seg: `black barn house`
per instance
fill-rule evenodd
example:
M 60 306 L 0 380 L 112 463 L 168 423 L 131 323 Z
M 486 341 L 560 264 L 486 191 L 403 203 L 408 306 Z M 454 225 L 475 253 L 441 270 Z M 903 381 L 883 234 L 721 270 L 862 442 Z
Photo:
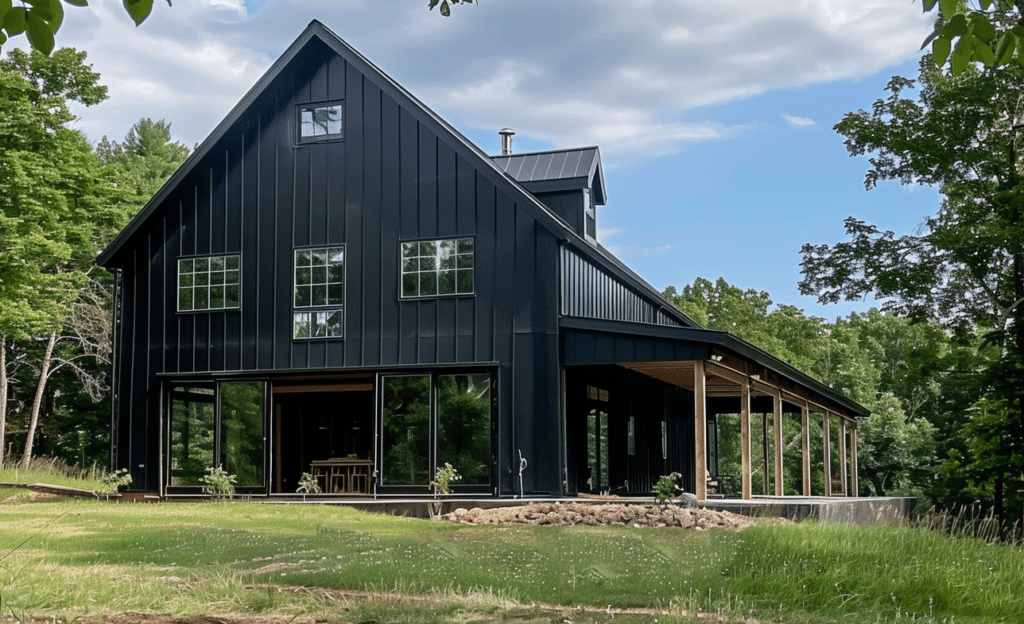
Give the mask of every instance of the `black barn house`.
M 659 475 L 680 471 L 689 490 L 705 499 L 717 465 L 716 414 L 742 415 L 742 496 L 750 497 L 750 414 L 769 414 L 774 427 L 775 493 L 783 494 L 781 419 L 795 417 L 803 423 L 802 453 L 803 483 L 789 485 L 806 495 L 856 492 L 856 425 L 864 408 L 752 345 L 726 333 L 700 328 L 596 241 L 596 207 L 605 203 L 604 176 L 597 147 L 489 157 L 320 23 L 313 21 L 97 260 L 117 276 L 111 465 L 131 470 L 135 486 L 167 497 L 198 494 L 205 468 L 220 465 L 237 476 L 239 491 L 268 496 L 294 494 L 303 473 L 323 469 L 323 487 L 350 496 L 392 497 L 427 494 L 436 468 L 450 462 L 463 476 L 454 490 L 477 497 L 565 496 L 601 492 L 648 495 Z M 823 427 L 825 456 L 809 457 L 808 418 L 840 423 Z M 811 484 L 811 462 L 823 463 L 839 478 Z

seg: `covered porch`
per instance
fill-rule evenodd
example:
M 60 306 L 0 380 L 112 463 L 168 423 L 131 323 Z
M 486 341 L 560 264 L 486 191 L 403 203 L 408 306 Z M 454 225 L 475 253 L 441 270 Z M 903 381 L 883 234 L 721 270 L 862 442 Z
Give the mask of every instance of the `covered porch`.
M 743 501 L 771 498 L 848 498 L 857 496 L 857 419 L 869 415 L 862 406 L 760 349 L 724 331 L 563 318 L 563 361 L 567 370 L 566 402 L 569 454 L 569 493 L 594 490 L 572 487 L 573 447 L 582 448 L 571 424 L 583 410 L 573 397 L 582 395 L 581 379 L 599 379 L 598 392 L 608 387 L 608 432 L 604 438 L 589 435 L 588 446 L 597 449 L 598 458 L 588 469 L 600 468 L 609 493 L 619 490 L 633 496 L 647 494 L 657 477 L 678 471 L 685 488 L 701 501 L 728 499 Z M 638 445 L 647 449 L 648 457 L 634 457 Z M 597 403 L 589 401 L 590 413 L 601 414 Z M 605 439 L 607 460 L 599 457 Z M 659 424 L 661 453 L 656 452 Z

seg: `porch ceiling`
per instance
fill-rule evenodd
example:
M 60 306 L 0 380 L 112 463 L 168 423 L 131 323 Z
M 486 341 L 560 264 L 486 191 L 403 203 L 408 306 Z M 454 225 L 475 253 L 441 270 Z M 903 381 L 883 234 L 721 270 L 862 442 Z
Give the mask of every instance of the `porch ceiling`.
M 625 363 L 621 366 L 670 384 L 692 391 L 694 387 L 694 377 L 695 361 L 675 361 L 673 362 L 643 362 Z M 717 374 L 715 369 L 709 367 L 706 372 L 705 394 L 709 397 L 740 397 L 741 384 L 736 381 Z M 751 388 L 751 396 L 771 396 L 767 393 Z
M 750 365 L 737 357 L 714 355 L 712 360 L 705 361 L 705 397 L 710 398 L 738 398 L 742 396 L 742 387 L 744 382 L 749 384 L 751 399 L 777 396 L 792 408 L 786 412 L 799 412 L 805 405 L 811 412 L 827 412 L 852 422 L 852 416 L 837 406 L 824 406 L 825 401 L 806 388 L 790 383 L 761 369 L 756 373 L 750 371 Z M 623 367 L 672 385 L 693 391 L 696 362 L 692 360 L 637 362 L 619 363 Z

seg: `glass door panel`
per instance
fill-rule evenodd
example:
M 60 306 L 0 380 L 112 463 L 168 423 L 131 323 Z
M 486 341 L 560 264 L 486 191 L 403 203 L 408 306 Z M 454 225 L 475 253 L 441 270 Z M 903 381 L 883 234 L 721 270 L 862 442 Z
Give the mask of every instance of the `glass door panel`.
M 486 485 L 490 483 L 490 430 L 491 392 L 489 375 L 440 375 L 438 379 L 439 409 L 437 466 L 450 463 L 462 478 L 459 483 L 467 485 Z
M 175 486 L 201 485 L 199 479 L 206 474 L 206 469 L 213 465 L 215 436 L 215 393 L 213 385 L 207 386 L 183 386 L 173 387 L 171 391 L 170 422 L 171 427 L 170 442 L 170 485 Z
M 383 380 L 382 462 L 381 485 L 428 486 L 432 476 L 430 472 L 430 375 L 420 376 L 388 377 Z
M 264 483 L 263 413 L 264 395 L 264 382 L 228 382 L 220 384 L 221 420 L 221 463 L 225 471 L 236 476 L 236 487 L 262 487 Z

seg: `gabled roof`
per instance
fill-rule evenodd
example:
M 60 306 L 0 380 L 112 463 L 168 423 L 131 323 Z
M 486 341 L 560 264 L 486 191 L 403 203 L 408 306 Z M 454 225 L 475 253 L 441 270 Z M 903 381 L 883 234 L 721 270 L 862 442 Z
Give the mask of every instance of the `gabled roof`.
M 592 256 L 630 286 L 660 302 L 664 312 L 685 326 L 697 327 L 695 322 L 667 300 L 654 288 L 606 251 L 600 251 L 589 244 L 567 224 L 477 146 L 319 21 L 313 20 L 149 201 L 97 258 L 96 263 L 109 269 L 116 266 L 115 259 L 119 252 L 157 212 L 164 201 L 203 159 L 289 67 L 303 49 L 315 39 L 326 45 L 375 83 L 399 104 L 419 113 L 419 120 L 439 136 L 447 136 L 455 140 L 455 149 L 480 164 L 483 175 L 489 170 L 494 173 L 489 178 L 497 185 L 519 196 L 523 207 L 530 211 L 537 220 L 560 238 L 576 241 L 582 253 Z M 603 173 L 597 147 L 563 151 L 580 153 L 580 159 L 575 172 L 586 172 L 595 190 L 600 189 L 602 203 L 604 199 Z M 537 165 L 542 160 L 537 153 Z
M 491 157 L 493 162 L 530 192 L 539 193 L 590 188 L 594 194 L 595 205 L 604 205 L 606 201 L 606 192 L 602 166 L 598 146 L 590 147 L 496 156 Z

